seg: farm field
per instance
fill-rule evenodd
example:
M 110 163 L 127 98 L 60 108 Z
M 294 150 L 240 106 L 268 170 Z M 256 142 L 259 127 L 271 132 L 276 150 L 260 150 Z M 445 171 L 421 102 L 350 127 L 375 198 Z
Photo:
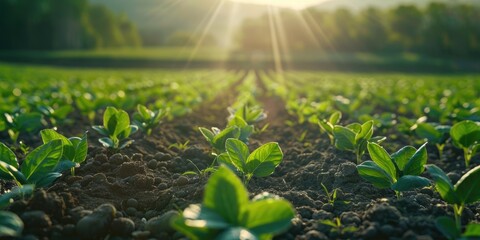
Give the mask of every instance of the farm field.
M 282 73 L 259 70 L 160 70 L 65 68 L 7 64 L 0 64 L 0 143 L 0 207 L 1 211 L 0 232 L 12 238 L 31 239 L 185 239 L 296 239 L 461 239 L 479 239 L 479 222 L 480 142 L 480 74 L 465 74 L 348 73 L 312 71 L 286 71 Z M 201 208 L 192 205 L 203 203 Z

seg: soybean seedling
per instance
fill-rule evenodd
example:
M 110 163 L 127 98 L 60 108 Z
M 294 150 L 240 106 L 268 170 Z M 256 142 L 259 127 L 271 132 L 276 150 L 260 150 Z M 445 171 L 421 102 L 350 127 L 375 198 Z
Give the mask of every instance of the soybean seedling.
M 329 138 L 332 145 L 336 144 L 335 143 L 334 130 L 335 125 L 337 125 L 341 119 L 342 117 L 342 113 L 338 111 L 336 111 L 330 116 L 328 120 L 324 119 L 323 120 L 319 120 L 318 123 L 321 129 L 325 132 L 326 132 Z
M 118 110 L 113 107 L 107 107 L 104 114 L 103 119 L 103 126 L 93 126 L 93 129 L 105 137 L 99 139 L 99 142 L 105 147 L 111 148 L 116 150 L 125 148 L 135 141 L 133 140 L 127 140 L 131 134 L 135 133 L 138 129 L 138 127 L 134 125 L 130 125 L 130 121 L 129 116 L 126 112 L 122 110 Z
M 427 140 L 430 143 L 435 144 L 438 150 L 440 160 L 442 156 L 445 144 L 449 137 L 449 133 L 451 129 L 451 126 L 440 125 L 436 125 L 429 123 L 418 123 L 411 128 L 415 130 L 416 135 Z
M 458 182 L 454 186 L 444 171 L 435 165 L 426 165 L 427 172 L 432 176 L 435 183 L 436 190 L 440 195 L 443 200 L 452 206 L 454 214 L 454 219 L 444 218 L 437 219 L 437 225 L 444 229 L 443 233 L 447 235 L 452 239 L 456 238 L 460 235 L 462 227 L 461 221 L 461 217 L 466 205 L 480 201 L 480 189 L 478 185 L 480 182 L 480 166 L 475 167 L 463 175 Z
M 279 198 L 264 194 L 249 201 L 247 189 L 243 185 L 238 177 L 230 170 L 226 166 L 221 166 L 210 178 L 205 188 L 204 196 L 202 204 L 192 205 L 185 209 L 181 215 L 175 218 L 172 222 L 172 227 L 184 234 L 190 239 L 197 240 L 220 239 L 263 239 L 268 240 L 272 239 L 274 235 L 280 234 L 288 229 L 295 214 L 293 207 L 288 201 Z
M 370 142 L 381 143 L 387 138 L 383 137 L 372 137 L 373 133 L 373 121 L 369 121 L 363 124 L 355 123 L 346 126 L 346 127 L 335 125 L 333 129 L 333 133 L 335 140 L 335 147 L 340 150 L 348 151 L 352 152 L 356 154 L 357 164 L 359 164 L 362 162 L 362 158 L 367 148 L 367 143 Z
M 451 128 L 450 133 L 454 146 L 458 148 L 463 149 L 464 153 L 464 158 L 466 167 L 468 168 L 472 157 L 478 153 L 480 153 L 480 124 L 472 121 L 466 120 L 456 124 Z
M 241 141 L 236 139 L 227 139 L 226 144 L 226 153 L 219 155 L 218 161 L 232 167 L 242 174 L 244 185 L 247 185 L 253 176 L 260 177 L 265 177 L 270 175 L 274 172 L 276 167 L 283 161 L 283 153 L 278 143 L 271 142 L 263 145 L 251 153 L 250 152 L 247 145 Z
M 224 152 L 225 152 L 225 144 L 227 139 L 232 138 L 238 139 L 240 136 L 241 132 L 239 128 L 235 126 L 230 126 L 232 127 L 228 127 L 223 130 L 213 127 L 211 131 L 205 128 L 200 127 L 199 129 L 202 134 L 214 149 L 213 154 L 216 155 L 220 154 Z
M 401 149 L 392 155 L 388 154 L 384 148 L 375 143 L 368 143 L 368 151 L 372 160 L 373 161 L 366 161 L 356 167 L 360 176 L 371 183 L 376 187 L 382 189 L 389 188 L 395 191 L 398 198 L 401 192 L 413 190 L 413 189 L 423 187 L 430 185 L 430 181 L 422 176 L 418 176 L 424 172 L 424 166 L 426 163 L 428 157 L 426 147 L 426 143 L 417 149 L 411 146 L 407 146 Z
M 332 220 L 321 220 L 320 223 L 327 226 L 331 227 L 331 231 L 334 232 L 336 232 L 341 235 L 348 233 L 355 232 L 358 230 L 355 226 L 346 226 L 346 227 L 341 223 L 341 219 L 338 217 L 337 217 Z
M 167 110 L 163 109 L 160 109 L 153 111 L 147 108 L 146 106 L 140 104 L 138 105 L 137 106 L 137 111 L 133 116 L 133 123 L 138 126 L 139 129 L 147 134 L 147 136 L 151 135 L 153 129 L 161 123 L 161 120 L 167 116 Z

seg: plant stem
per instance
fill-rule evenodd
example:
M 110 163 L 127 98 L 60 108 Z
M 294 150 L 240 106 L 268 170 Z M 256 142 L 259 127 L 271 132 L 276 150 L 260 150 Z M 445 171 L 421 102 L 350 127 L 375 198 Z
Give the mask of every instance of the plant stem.
M 469 149 L 468 148 L 464 148 L 464 152 L 465 164 L 468 169 L 471 157 L 469 151 Z
M 461 232 L 462 227 L 461 222 L 461 218 L 464 207 L 465 206 L 460 205 L 460 206 L 455 204 L 454 207 L 453 205 L 454 211 L 455 221 L 457 229 Z
M 439 158 L 441 161 L 443 154 L 443 150 L 445 145 L 443 144 L 436 144 L 437 149 L 438 149 L 439 154 Z

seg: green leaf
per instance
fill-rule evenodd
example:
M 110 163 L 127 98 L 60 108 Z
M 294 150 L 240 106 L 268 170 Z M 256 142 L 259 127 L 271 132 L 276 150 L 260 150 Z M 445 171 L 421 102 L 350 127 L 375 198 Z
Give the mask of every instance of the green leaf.
M 451 128 L 450 134 L 452 139 L 455 146 L 459 148 L 468 148 L 474 144 L 475 142 L 480 141 L 480 125 L 472 121 L 466 120 L 468 121 L 463 121 L 456 124 Z
M 331 123 L 326 121 L 327 120 L 322 120 L 318 121 L 318 123 L 321 129 L 322 129 L 326 132 L 330 134 L 334 133 L 333 132 L 333 129 L 334 127 Z
M 61 140 L 53 140 L 48 143 L 41 146 L 34 150 L 29 154 L 26 157 L 21 167 L 21 171 L 29 181 L 35 179 L 40 179 L 42 175 L 49 173 L 54 169 L 62 157 L 63 145 Z
M 331 123 L 332 126 L 337 124 L 340 120 L 342 117 L 342 113 L 339 111 L 337 111 L 333 113 L 330 117 L 328 122 Z
M 441 169 L 435 165 L 431 164 L 425 166 L 428 172 L 432 177 L 435 183 L 435 186 L 437 190 L 440 195 L 447 203 L 452 204 L 459 204 L 460 202 L 459 195 L 458 197 L 456 191 L 451 181 L 442 169 Z
M 16 157 L 12 150 L 2 143 L 0 143 L 0 161 L 2 161 L 16 168 L 18 168 L 19 167 L 17 158 Z
M 355 138 L 356 134 L 351 129 L 340 126 L 336 125 L 338 126 L 334 126 L 334 130 L 333 132 L 335 140 L 335 144 L 336 148 L 340 150 L 355 151 Z
M 104 136 L 109 136 L 109 132 L 102 126 L 98 126 L 98 125 L 96 126 L 92 126 L 92 128 L 100 134 Z
M 35 186 L 33 185 L 24 185 L 22 186 L 18 186 L 11 189 L 10 191 L 0 195 L 0 209 L 4 209 L 8 207 L 13 201 L 22 199 L 26 199 L 30 197 L 33 193 Z
M 2 161 L 0 161 L 0 179 L 7 180 L 7 181 L 16 179 L 15 178 L 15 177 L 11 171 L 10 169 L 11 169 L 14 167 Z
M 363 139 L 366 140 L 370 139 L 373 134 L 373 126 L 374 122 L 373 121 L 369 121 L 365 123 L 361 126 L 361 131 L 356 134 L 355 138 L 355 142 L 357 142 Z
M 247 229 L 239 227 L 232 227 L 220 233 L 215 239 L 218 240 L 260 240 L 260 238 L 258 237 L 253 233 Z
M 10 212 L 4 211 L 0 211 L 0 237 L 20 237 L 24 227 L 24 225 L 21 219 L 15 214 Z
M 480 224 L 471 223 L 469 224 L 468 224 L 464 233 L 462 236 L 463 237 L 480 237 Z
M 75 156 L 75 149 L 71 141 L 64 136 L 56 132 L 55 130 L 51 129 L 45 129 L 40 132 L 41 134 L 42 140 L 44 144 L 54 140 L 61 140 L 63 145 L 63 156 L 68 160 L 73 160 Z
M 241 141 L 236 139 L 231 138 L 226 140 L 226 150 L 228 154 L 233 165 L 242 172 L 245 173 L 246 171 L 246 165 L 247 159 L 250 153 L 247 145 Z
M 203 206 L 195 204 L 196 205 L 191 205 L 183 211 L 183 217 L 187 220 L 186 223 L 187 226 L 199 228 L 204 228 L 223 229 L 228 227 L 231 225 L 223 217 L 213 210 Z
M 396 164 L 400 171 L 403 171 L 408 162 L 413 156 L 416 152 L 418 150 L 411 146 L 405 146 L 403 148 L 391 155 L 391 157 Z
M 44 174 L 43 175 L 37 178 L 31 180 L 34 180 L 30 183 L 35 183 L 36 186 L 42 188 L 44 188 L 52 185 L 55 180 L 62 176 L 62 174 L 57 172 L 52 172 Z
M 104 127 L 109 133 L 110 134 L 114 134 L 115 127 L 116 125 L 116 115 L 118 111 L 116 108 L 112 107 L 107 107 L 104 113 L 103 118 Z
M 240 135 L 240 130 L 238 127 L 232 126 L 234 127 L 230 127 L 226 128 L 214 137 L 212 141 L 213 145 L 214 148 L 222 152 L 226 151 L 225 150 L 225 144 L 227 139 L 232 138 L 238 139 L 238 138 Z
M 114 143 L 110 138 L 106 137 L 104 138 L 100 138 L 99 141 L 103 146 L 108 148 L 112 148 L 116 145 Z
M 418 176 L 405 175 L 405 176 L 400 177 L 397 182 L 392 185 L 391 188 L 392 190 L 401 192 L 405 191 L 409 191 L 414 189 L 419 188 L 425 187 L 430 185 L 430 180 L 426 178 Z
M 242 216 L 242 223 L 241 225 L 249 229 L 256 235 L 260 236 L 266 234 L 271 234 L 275 235 L 287 231 L 291 224 L 291 220 L 295 217 L 295 212 L 293 206 L 287 201 L 279 199 L 266 199 L 264 200 L 256 201 L 249 204 Z
M 81 163 L 85 161 L 87 156 L 88 150 L 87 134 L 86 132 L 82 138 L 78 138 L 74 137 L 75 138 L 70 138 L 70 140 L 72 143 L 75 150 L 75 156 L 74 154 L 73 162 L 77 163 Z
M 457 239 L 460 235 L 461 234 L 459 229 L 457 229 L 456 224 L 454 219 L 447 217 L 439 217 L 435 220 L 435 224 L 437 228 L 443 235 L 449 239 Z
M 415 176 L 419 175 L 424 172 L 424 166 L 427 162 L 428 156 L 426 148 L 427 143 L 425 143 L 418 149 L 410 159 L 406 165 L 403 171 L 404 176 L 405 175 L 415 175 Z
M 272 174 L 277 166 L 281 163 L 283 159 L 283 155 L 282 151 L 278 143 L 273 142 L 265 144 L 258 148 L 248 156 L 246 168 L 248 173 L 253 173 L 255 176 L 262 177 L 268 176 Z
M 15 124 L 17 125 L 17 129 L 21 131 L 30 132 L 30 133 L 35 131 L 41 128 L 42 126 L 42 115 L 39 113 L 25 113 L 20 115 L 15 118 Z
M 249 200 L 247 191 L 238 177 L 230 170 L 224 166 L 220 166 L 218 170 L 210 177 L 206 186 L 204 194 L 203 206 L 212 210 L 219 214 L 229 223 L 233 225 L 238 225 L 240 213 L 242 212 L 244 207 L 248 204 Z
M 389 188 L 393 184 L 393 180 L 391 176 L 383 169 L 378 166 L 375 162 L 371 161 L 366 161 L 356 167 L 360 176 L 366 180 L 371 183 L 376 187 L 382 189 Z
M 199 131 L 200 131 L 207 141 L 211 143 L 212 142 L 214 137 L 214 133 L 211 131 L 205 128 L 201 127 L 199 127 Z
M 462 203 L 467 204 L 476 202 L 480 200 L 480 166 L 477 166 L 466 173 L 462 177 L 455 185 L 455 191 L 459 197 Z
M 440 142 L 441 139 L 443 134 L 436 129 L 435 127 L 430 124 L 426 123 L 421 123 L 419 124 L 418 124 L 416 130 L 415 128 L 415 133 L 421 138 L 422 138 L 429 140 L 427 141 L 435 144 Z
M 184 218 L 182 217 L 184 216 L 179 216 L 172 220 L 171 225 L 173 228 L 182 233 L 189 239 L 195 240 L 210 239 L 214 238 L 216 234 L 215 232 L 204 227 L 202 228 L 191 227 L 186 224 L 188 220 Z
M 383 147 L 375 143 L 368 143 L 368 146 L 367 146 L 369 154 L 373 161 L 374 162 L 388 174 L 389 174 L 394 181 L 395 181 L 397 177 L 395 165 L 394 165 L 392 160 L 390 156 Z

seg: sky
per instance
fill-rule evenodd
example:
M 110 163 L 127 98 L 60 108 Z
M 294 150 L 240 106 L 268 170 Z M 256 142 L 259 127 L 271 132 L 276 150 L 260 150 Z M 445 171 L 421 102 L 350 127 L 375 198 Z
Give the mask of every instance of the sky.
M 322 2 L 329 1 L 327 0 L 230 0 L 236 2 L 240 2 L 256 4 L 269 5 L 283 7 L 287 7 L 297 9 L 301 9 L 318 4 Z

